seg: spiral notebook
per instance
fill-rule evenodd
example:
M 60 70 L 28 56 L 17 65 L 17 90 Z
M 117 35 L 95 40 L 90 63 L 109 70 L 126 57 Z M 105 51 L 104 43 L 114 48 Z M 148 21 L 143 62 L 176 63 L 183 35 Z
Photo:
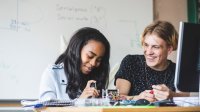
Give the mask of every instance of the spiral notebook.
M 32 101 L 28 100 L 22 100 L 21 103 L 23 106 L 24 107 L 32 107 L 36 108 L 47 107 L 55 107 L 60 106 L 58 107 L 65 106 L 73 106 L 74 105 L 74 101 L 72 100 L 54 100 L 50 99 L 52 100 L 41 100 L 43 101 L 39 100 Z

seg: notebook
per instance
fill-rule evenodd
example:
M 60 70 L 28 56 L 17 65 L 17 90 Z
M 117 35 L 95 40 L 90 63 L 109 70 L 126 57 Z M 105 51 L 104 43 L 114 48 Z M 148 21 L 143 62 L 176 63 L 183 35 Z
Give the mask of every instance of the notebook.
M 72 100 L 56 100 L 52 99 L 50 100 L 41 100 L 43 101 L 39 100 L 32 101 L 28 100 L 22 100 L 21 103 L 24 107 L 31 107 L 38 108 L 45 107 L 49 107 L 54 106 L 52 107 L 63 106 L 73 106 L 74 105 L 74 101 Z

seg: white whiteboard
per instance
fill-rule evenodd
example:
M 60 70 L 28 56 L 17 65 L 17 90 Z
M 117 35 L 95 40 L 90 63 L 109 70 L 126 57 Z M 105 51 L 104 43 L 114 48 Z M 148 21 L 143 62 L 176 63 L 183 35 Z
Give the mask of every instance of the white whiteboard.
M 37 99 L 39 92 L 39 85 L 41 76 L 43 71 L 47 66 L 49 64 L 54 63 L 60 52 L 62 46 L 60 37 L 63 36 L 68 41 L 72 34 L 79 28 L 87 26 L 99 29 L 108 39 L 111 45 L 111 57 L 110 59 L 111 67 L 118 63 L 120 63 L 123 57 L 128 54 L 141 54 L 140 37 L 143 30 L 153 19 L 153 5 L 152 0 L 0 0 L 0 86 L 1 90 L 0 95 L 0 99 L 6 100 L 21 99 Z

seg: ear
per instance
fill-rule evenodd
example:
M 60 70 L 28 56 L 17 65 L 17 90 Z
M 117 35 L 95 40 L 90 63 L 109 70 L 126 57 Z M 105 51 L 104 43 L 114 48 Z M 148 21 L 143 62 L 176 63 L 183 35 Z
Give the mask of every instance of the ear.
M 170 55 L 171 54 L 173 50 L 173 46 L 168 46 L 168 55 Z

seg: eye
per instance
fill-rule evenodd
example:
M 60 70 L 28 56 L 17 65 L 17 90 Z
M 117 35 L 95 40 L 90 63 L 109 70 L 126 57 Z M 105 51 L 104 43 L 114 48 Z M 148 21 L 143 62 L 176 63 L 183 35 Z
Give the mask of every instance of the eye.
M 143 44 L 144 47 L 148 47 L 149 45 L 146 43 Z
M 145 42 L 143 45 L 143 48 L 147 48 L 148 46 L 147 42 L 146 44 Z
M 95 56 L 89 54 L 86 56 L 90 59 L 91 59 Z
M 98 62 L 100 63 L 102 60 L 102 58 L 98 58 L 97 61 Z
M 160 46 L 153 46 L 153 49 L 160 49 Z

